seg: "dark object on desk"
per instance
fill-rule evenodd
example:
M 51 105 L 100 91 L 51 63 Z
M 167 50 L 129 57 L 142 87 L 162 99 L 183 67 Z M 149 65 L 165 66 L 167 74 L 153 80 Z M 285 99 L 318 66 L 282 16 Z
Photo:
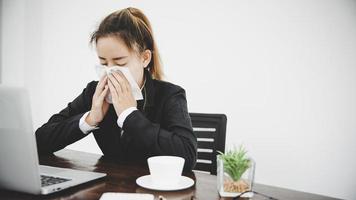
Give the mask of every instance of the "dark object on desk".
M 226 132 L 226 128 L 227 118 L 225 114 L 212 114 L 194 113 L 190 113 L 191 120 L 192 122 L 193 130 L 197 137 L 198 141 L 198 150 L 197 161 L 196 165 L 194 169 L 196 170 L 208 172 L 211 174 L 216 175 L 217 164 L 216 161 L 217 151 L 224 152 L 225 148 Z

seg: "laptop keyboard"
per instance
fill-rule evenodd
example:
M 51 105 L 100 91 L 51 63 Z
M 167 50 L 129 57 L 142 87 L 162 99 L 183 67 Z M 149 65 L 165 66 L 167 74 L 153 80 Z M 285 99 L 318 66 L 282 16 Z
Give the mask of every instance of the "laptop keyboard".
M 70 179 L 68 179 L 56 177 L 44 175 L 40 175 L 41 177 L 41 185 L 42 187 L 51 185 L 61 183 L 72 180 Z

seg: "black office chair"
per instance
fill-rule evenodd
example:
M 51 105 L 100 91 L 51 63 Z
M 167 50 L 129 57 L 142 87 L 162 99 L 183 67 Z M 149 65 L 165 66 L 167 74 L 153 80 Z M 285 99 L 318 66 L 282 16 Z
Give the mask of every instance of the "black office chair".
M 227 118 L 225 114 L 213 114 L 193 113 L 189 113 L 191 118 L 194 133 L 196 134 L 198 142 L 198 148 L 197 161 L 196 165 L 194 169 L 196 171 L 208 172 L 210 174 L 216 175 L 216 171 L 217 167 L 216 159 L 217 151 L 224 152 L 225 148 L 226 132 L 226 128 Z

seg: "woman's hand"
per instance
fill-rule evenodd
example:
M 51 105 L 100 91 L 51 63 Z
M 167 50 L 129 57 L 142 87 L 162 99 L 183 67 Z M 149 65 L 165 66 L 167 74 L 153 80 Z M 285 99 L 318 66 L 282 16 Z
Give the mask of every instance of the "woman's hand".
M 122 72 L 118 71 L 119 72 L 113 72 L 112 74 L 108 75 L 108 81 L 109 89 L 111 93 L 112 97 L 113 105 L 116 112 L 117 116 L 120 116 L 121 113 L 128 108 L 133 107 L 137 107 L 137 103 L 132 94 L 131 87 L 128 81 L 124 75 L 123 76 Z
M 97 86 L 94 94 L 92 100 L 92 106 L 89 114 L 86 118 L 85 120 L 89 125 L 93 126 L 97 126 L 103 119 L 107 112 L 110 104 L 105 101 L 105 97 L 108 91 L 107 78 L 107 76 L 103 76 L 100 80 Z

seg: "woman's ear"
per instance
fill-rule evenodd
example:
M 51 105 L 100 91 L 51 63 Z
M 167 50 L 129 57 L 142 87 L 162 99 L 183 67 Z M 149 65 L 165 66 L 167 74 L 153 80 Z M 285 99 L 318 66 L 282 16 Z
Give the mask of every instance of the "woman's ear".
M 150 50 L 146 49 L 142 54 L 143 68 L 146 68 L 150 62 L 152 58 L 152 52 Z

